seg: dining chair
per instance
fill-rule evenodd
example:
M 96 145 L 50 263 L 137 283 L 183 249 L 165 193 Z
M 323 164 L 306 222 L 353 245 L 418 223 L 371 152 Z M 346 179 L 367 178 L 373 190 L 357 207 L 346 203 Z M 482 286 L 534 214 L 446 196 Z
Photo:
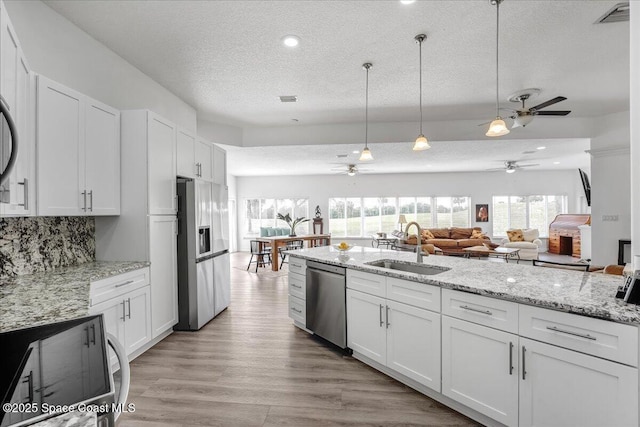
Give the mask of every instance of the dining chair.
M 285 246 L 282 246 L 278 248 L 279 253 L 281 258 L 281 262 L 280 267 L 281 269 L 286 260 L 287 254 L 283 252 L 289 250 L 291 250 L 302 249 L 304 244 L 303 240 L 294 240 L 285 243 Z
M 270 249 L 265 248 L 265 243 L 257 240 L 251 240 L 250 243 L 251 255 L 249 263 L 246 270 L 248 270 L 252 263 L 256 263 L 256 268 L 255 272 L 257 273 L 258 269 L 261 265 L 263 267 L 272 263 Z M 256 259 L 254 262 L 254 255 Z
M 581 271 L 588 272 L 591 264 L 575 263 L 564 263 L 548 261 L 544 261 L 535 259 L 532 260 L 533 266 L 546 267 L 563 269 Z
M 316 247 L 329 246 L 330 244 L 330 238 L 328 237 L 323 237 L 315 239 L 314 239 L 309 243 L 311 243 L 311 247 Z

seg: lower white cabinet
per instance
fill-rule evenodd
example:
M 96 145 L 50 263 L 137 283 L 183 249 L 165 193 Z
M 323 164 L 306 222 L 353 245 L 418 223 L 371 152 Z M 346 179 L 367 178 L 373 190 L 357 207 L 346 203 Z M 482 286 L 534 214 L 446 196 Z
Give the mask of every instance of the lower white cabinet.
M 522 362 L 520 379 L 520 426 L 591 426 L 595 427 L 608 426 L 638 426 L 638 374 L 637 369 L 617 363 L 524 338 L 520 338 L 520 357 Z
M 149 219 L 149 233 L 150 245 L 149 260 L 152 266 L 150 276 L 152 290 L 151 297 L 152 336 L 154 338 L 171 329 L 178 321 L 177 260 L 176 246 L 177 242 L 176 227 L 176 216 L 167 216 L 151 215 Z
M 519 379 L 518 336 L 513 334 L 446 316 L 442 316 L 442 394 L 451 398 L 503 424 L 510 426 L 518 426 L 518 389 Z
M 440 314 L 351 289 L 347 289 L 347 344 L 352 350 L 401 374 L 435 390 L 440 392 Z
M 288 290 L 289 310 L 288 315 L 294 322 L 294 325 L 304 329 L 306 325 L 306 260 L 289 256 Z

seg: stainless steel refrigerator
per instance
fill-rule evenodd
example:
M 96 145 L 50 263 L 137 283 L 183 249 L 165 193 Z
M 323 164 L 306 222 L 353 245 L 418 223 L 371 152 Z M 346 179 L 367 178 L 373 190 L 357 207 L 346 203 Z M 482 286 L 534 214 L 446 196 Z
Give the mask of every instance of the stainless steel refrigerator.
M 177 178 L 178 209 L 178 241 L 177 245 L 178 263 L 178 289 L 179 323 L 173 328 L 177 330 L 198 330 L 226 308 L 230 302 L 230 268 L 228 248 L 228 194 L 225 187 L 207 181 Z

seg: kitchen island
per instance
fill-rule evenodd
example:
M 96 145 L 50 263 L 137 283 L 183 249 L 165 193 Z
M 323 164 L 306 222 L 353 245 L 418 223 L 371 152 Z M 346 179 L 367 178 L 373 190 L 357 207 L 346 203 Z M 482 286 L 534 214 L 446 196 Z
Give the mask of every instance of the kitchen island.
M 416 254 L 358 247 L 342 254 L 331 246 L 290 251 L 289 296 L 289 313 L 297 327 L 306 328 L 305 263 L 309 260 L 347 268 L 346 280 L 347 344 L 357 359 L 486 425 L 617 425 L 638 425 L 638 328 L 640 312 L 636 306 L 620 303 L 614 296 L 622 277 L 607 275 L 440 256 L 429 256 L 421 263 L 432 267 L 428 275 L 393 269 L 415 264 Z

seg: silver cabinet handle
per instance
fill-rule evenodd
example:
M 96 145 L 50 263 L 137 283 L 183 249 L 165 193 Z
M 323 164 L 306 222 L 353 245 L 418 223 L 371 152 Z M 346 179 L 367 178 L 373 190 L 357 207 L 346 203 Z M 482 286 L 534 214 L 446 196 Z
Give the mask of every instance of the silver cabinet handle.
M 29 209 L 29 190 L 28 179 L 24 178 L 23 182 L 19 182 L 16 184 L 21 185 L 23 185 L 24 197 L 24 203 L 18 205 L 24 207 L 24 211 Z
M 514 344 L 511 342 L 509 342 L 509 375 L 512 375 L 513 371 L 513 352 Z
M 126 319 L 125 305 L 125 301 L 123 300 L 121 304 L 122 304 L 122 315 L 121 320 L 124 322 Z
M 96 339 L 95 324 L 92 324 L 91 327 L 92 332 L 92 336 L 91 343 L 95 345 L 96 343 Z
M 299 285 L 293 284 L 292 282 L 291 286 L 295 287 L 296 288 L 301 289 L 303 288 Z
M 126 281 L 126 282 L 115 285 L 115 288 L 119 288 L 120 287 L 125 286 L 134 282 L 134 280 L 130 280 Z
M 389 318 L 389 311 L 390 307 L 388 306 L 386 306 L 386 324 L 386 328 L 388 329 L 390 325 Z
M 482 310 L 471 307 L 464 305 L 460 306 L 459 307 L 465 310 L 476 312 L 489 315 L 493 315 L 494 314 L 490 311 L 488 310 Z
M 93 210 L 93 192 L 92 190 L 88 192 L 89 198 L 90 203 L 89 206 L 88 210 L 92 212 Z
M 382 315 L 383 310 L 383 306 L 381 303 L 379 306 L 379 317 L 380 325 L 378 326 L 382 327 L 384 323 L 383 320 L 383 313 Z
M 302 314 L 302 311 L 297 309 L 294 307 L 291 308 L 291 309 L 296 312 L 300 314 Z
M 130 320 L 131 318 L 131 300 L 129 297 L 127 300 L 128 309 L 128 313 L 127 316 Z
M 87 193 L 86 190 L 81 193 L 81 194 L 83 197 L 83 205 L 82 210 L 86 212 Z
M 33 377 L 33 371 L 30 371 L 28 375 L 25 376 L 22 382 L 28 384 L 28 389 L 29 387 L 28 394 L 28 402 L 26 403 L 33 403 L 34 396 Z
M 84 329 L 86 333 L 86 346 L 89 347 L 90 347 L 89 329 L 89 328 L 90 327 L 87 327 Z
M 526 347 L 524 346 L 522 346 L 522 379 L 525 380 L 526 378 L 526 366 L 525 361 Z
M 546 326 L 547 329 L 552 331 L 566 334 L 576 336 L 587 339 L 595 341 L 598 339 L 588 334 L 582 334 L 570 331 L 560 329 L 554 326 L 552 327 Z

